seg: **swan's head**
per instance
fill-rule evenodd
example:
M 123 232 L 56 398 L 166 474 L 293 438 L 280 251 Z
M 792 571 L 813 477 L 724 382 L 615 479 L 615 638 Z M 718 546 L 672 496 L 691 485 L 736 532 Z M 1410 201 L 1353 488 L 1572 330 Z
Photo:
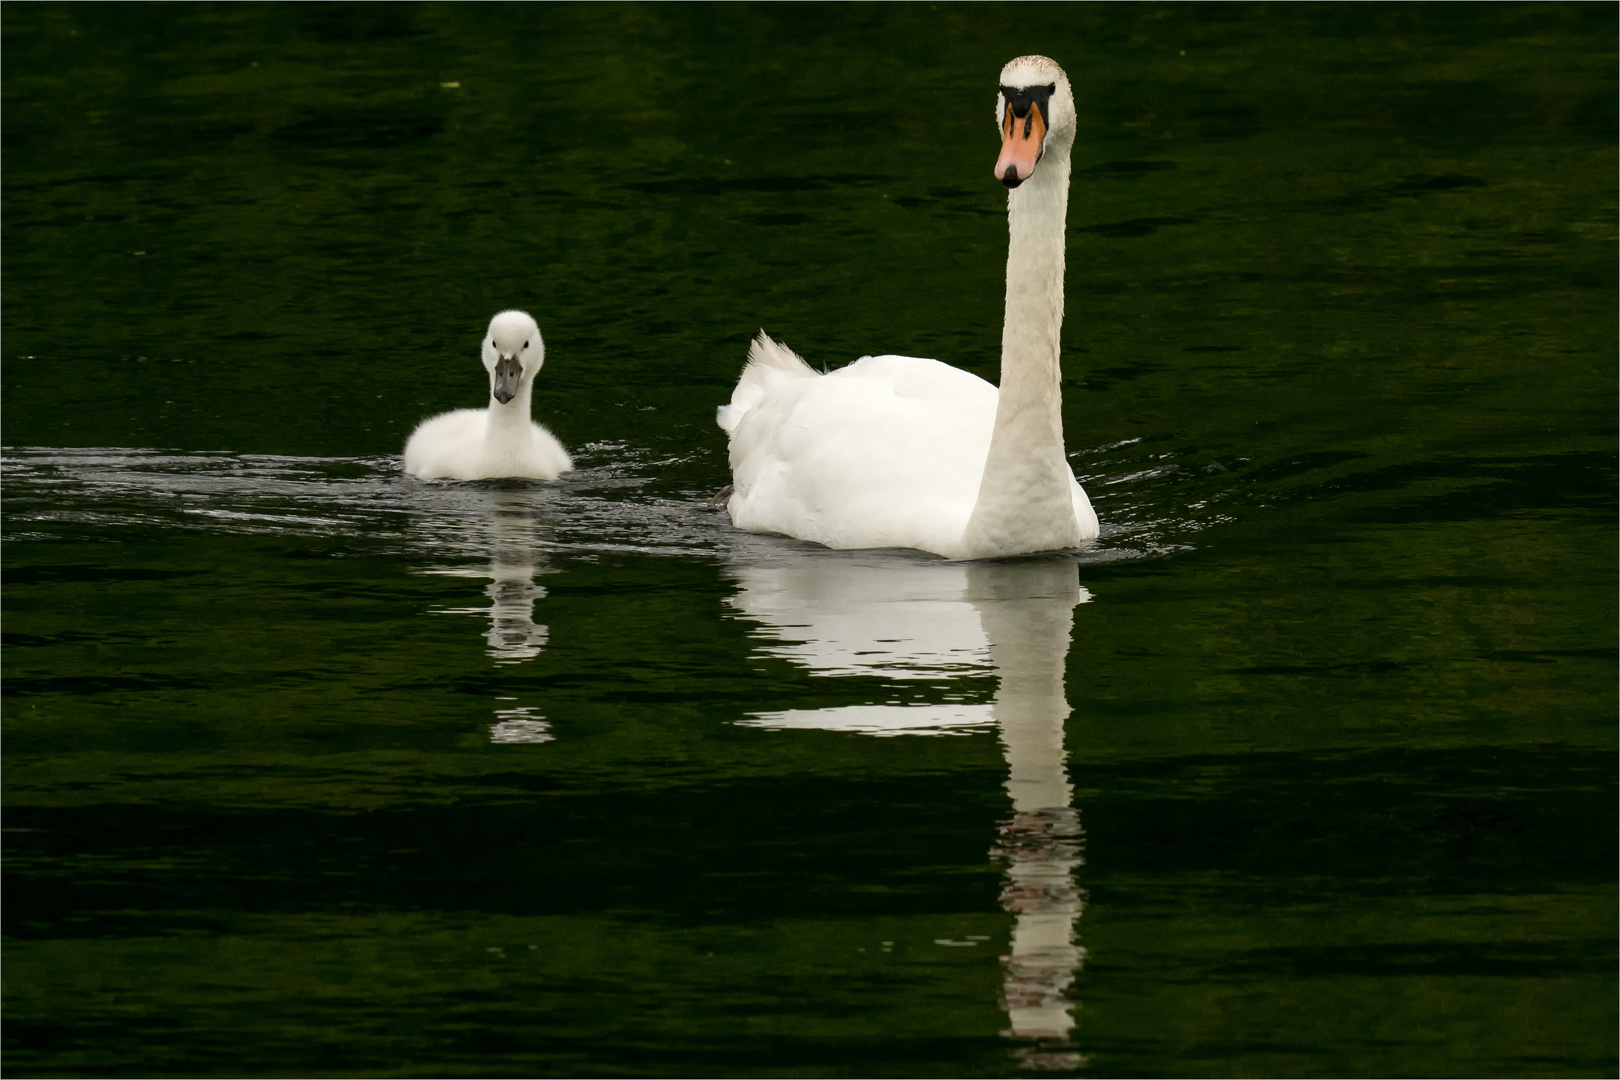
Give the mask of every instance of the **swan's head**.
M 1037 165 L 1048 148 L 1055 145 L 1066 147 L 1072 143 L 1076 127 L 1075 103 L 1067 76 L 1055 62 L 1043 56 L 1030 55 L 1013 59 L 1002 69 L 996 109 L 996 121 L 1003 138 L 1002 149 L 995 167 L 995 175 L 1009 188 L 1015 188 L 1032 176 Z
M 498 314 L 492 319 L 482 346 L 482 361 L 491 375 L 491 394 L 501 405 L 510 402 L 543 365 L 544 346 L 540 331 L 534 319 L 526 313 L 518 310 L 508 310 Z

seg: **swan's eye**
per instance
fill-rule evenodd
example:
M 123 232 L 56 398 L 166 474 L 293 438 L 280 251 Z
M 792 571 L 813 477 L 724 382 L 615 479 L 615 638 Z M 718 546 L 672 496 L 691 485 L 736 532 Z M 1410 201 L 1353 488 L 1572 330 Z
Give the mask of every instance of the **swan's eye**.
M 526 350 L 528 343 L 526 340 L 520 348 L 520 351 Z

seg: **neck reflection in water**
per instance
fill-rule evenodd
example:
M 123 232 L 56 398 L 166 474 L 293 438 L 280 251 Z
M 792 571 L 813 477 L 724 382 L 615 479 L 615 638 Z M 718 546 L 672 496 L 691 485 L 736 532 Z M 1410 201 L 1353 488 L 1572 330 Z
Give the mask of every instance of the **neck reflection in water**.
M 479 493 L 486 497 L 481 531 L 475 545 L 489 551 L 488 569 L 456 567 L 431 569 L 424 572 L 444 576 L 491 579 L 484 591 L 491 604 L 487 607 L 439 608 L 436 613 L 488 616 L 489 628 L 485 635 L 489 655 L 497 665 L 513 665 L 538 656 L 548 642 L 548 627 L 534 621 L 534 603 L 546 596 L 546 590 L 535 582 L 537 574 L 549 572 L 544 556 L 539 550 L 540 528 L 528 486 L 516 487 L 495 487 Z M 513 704 L 495 710 L 496 720 L 489 731 L 492 743 L 541 743 L 553 740 L 549 725 L 534 708 Z
M 1037 559 L 968 564 L 908 562 L 896 557 L 848 556 L 819 552 L 762 565 L 737 565 L 731 572 L 742 587 L 728 602 L 742 617 L 763 625 L 766 653 L 801 664 L 820 676 L 877 675 L 896 680 L 933 680 L 993 670 L 999 682 L 993 704 L 866 705 L 755 714 L 741 723 L 771 729 L 823 729 L 882 736 L 962 734 L 996 728 L 1007 760 L 1013 816 L 1001 824 L 991 855 L 1007 867 L 1001 905 L 1016 916 L 1011 952 L 1003 961 L 1007 1036 L 1035 1043 L 1020 1052 L 1026 1069 L 1073 1069 L 1084 1060 L 1066 1047 L 1075 1022 L 1065 994 L 1084 958 L 1074 939 L 1083 902 L 1072 876 L 1081 859 L 1082 834 L 1065 765 L 1064 724 L 1069 712 L 1063 681 L 1075 606 L 1090 599 L 1071 560 Z

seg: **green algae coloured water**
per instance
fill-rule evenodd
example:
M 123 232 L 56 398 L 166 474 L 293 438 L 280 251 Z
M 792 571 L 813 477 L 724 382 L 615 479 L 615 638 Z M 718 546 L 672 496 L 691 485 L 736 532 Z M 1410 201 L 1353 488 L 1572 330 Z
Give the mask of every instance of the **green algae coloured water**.
M 4 598 L 5 1076 L 399 1076 L 1616 1075 L 1616 8 L 1611 5 L 863 7 L 8 4 L 0 14 Z M 705 503 L 729 478 L 714 418 L 761 326 L 821 366 L 885 351 L 934 357 L 996 377 L 1006 237 L 992 114 L 1000 65 L 1030 51 L 1065 65 L 1081 111 L 1069 216 L 1064 405 L 1068 449 L 1105 532 L 1075 555 L 965 566 L 902 553 L 840 553 L 735 531 Z M 559 483 L 421 484 L 400 477 L 398 451 L 423 415 L 484 400 L 476 346 L 491 313 L 515 305 L 536 314 L 549 347 L 535 408 L 580 465 Z

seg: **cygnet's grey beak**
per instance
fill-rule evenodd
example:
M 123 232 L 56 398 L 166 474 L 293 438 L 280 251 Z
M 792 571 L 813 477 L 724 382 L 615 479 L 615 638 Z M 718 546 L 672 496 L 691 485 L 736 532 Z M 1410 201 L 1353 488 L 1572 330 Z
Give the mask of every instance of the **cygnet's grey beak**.
M 502 356 L 495 367 L 492 384 L 492 395 L 501 404 L 509 403 L 518 393 L 522 372 L 521 363 L 513 356 Z

